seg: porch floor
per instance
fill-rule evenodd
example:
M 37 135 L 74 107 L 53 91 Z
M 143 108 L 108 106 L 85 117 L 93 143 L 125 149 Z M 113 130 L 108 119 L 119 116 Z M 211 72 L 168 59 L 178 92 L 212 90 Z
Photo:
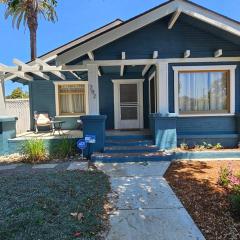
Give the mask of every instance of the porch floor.
M 13 140 L 26 140 L 38 138 L 39 139 L 53 139 L 70 138 L 79 138 L 83 137 L 83 135 L 82 131 L 78 130 L 63 130 L 63 132 L 60 136 L 57 130 L 54 135 L 50 132 L 46 131 L 36 133 L 32 131 L 27 132 L 17 135 L 17 137 Z
M 60 136 L 57 130 L 53 136 L 52 133 L 48 131 L 42 131 L 37 133 L 37 135 L 34 131 L 30 131 L 23 133 L 17 135 L 16 138 L 12 139 L 13 140 L 26 140 L 38 138 L 39 139 L 52 139 L 71 138 L 82 138 L 83 136 L 83 132 L 80 130 L 63 130 L 63 132 Z M 107 137 L 118 136 L 135 136 L 146 135 L 150 135 L 150 131 L 148 129 L 145 129 L 141 130 L 106 130 L 106 135 Z

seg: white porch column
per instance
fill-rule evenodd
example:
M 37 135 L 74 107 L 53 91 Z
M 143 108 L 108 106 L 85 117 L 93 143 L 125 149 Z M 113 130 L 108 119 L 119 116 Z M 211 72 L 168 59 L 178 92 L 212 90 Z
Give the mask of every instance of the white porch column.
M 1 79 L 1 75 L 0 78 L 0 115 L 6 115 L 6 111 L 5 100 L 5 92 L 4 85 L 4 81 L 5 80 Z
M 89 109 L 88 107 L 89 113 L 87 114 L 92 115 L 99 115 L 99 94 L 98 75 L 98 69 L 97 65 L 93 64 L 89 64 L 88 66 L 87 64 L 88 72 L 88 103 Z
M 156 71 L 157 89 L 157 100 L 158 98 L 157 105 L 158 112 L 162 114 L 166 114 L 169 113 L 169 109 L 168 92 L 168 63 L 162 62 L 158 62 L 156 65 Z

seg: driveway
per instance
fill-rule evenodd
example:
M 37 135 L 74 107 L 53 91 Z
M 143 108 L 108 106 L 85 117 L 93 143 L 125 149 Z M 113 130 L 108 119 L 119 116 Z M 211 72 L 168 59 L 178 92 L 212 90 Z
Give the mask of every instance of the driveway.
M 112 200 L 117 208 L 110 217 L 110 230 L 107 236 L 107 240 L 180 240 L 201 240 L 205 239 L 187 212 L 166 181 L 163 176 L 171 162 L 147 162 L 143 163 L 96 163 L 96 166 L 110 176 L 113 193 Z M 115 194 L 118 198 L 113 198 Z

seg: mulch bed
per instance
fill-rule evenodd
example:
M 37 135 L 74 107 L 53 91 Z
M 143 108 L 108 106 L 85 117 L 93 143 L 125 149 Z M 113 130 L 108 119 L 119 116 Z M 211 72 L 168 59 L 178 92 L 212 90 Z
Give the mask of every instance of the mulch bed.
M 172 188 L 204 235 L 209 240 L 240 240 L 240 216 L 233 215 L 230 210 L 230 206 L 229 204 L 227 190 L 217 184 L 218 180 L 220 167 L 231 165 L 235 172 L 240 172 L 240 161 L 217 161 L 213 160 L 211 161 L 181 161 L 173 162 L 165 175 L 166 178 Z

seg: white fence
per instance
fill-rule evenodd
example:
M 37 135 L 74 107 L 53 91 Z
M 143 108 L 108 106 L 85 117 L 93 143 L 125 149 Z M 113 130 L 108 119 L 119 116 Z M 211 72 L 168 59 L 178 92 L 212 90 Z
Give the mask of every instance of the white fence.
M 30 129 L 30 114 L 29 99 L 7 99 L 6 102 L 6 107 L 7 113 L 8 115 L 17 117 L 18 119 L 16 126 L 17 134 L 19 134 L 25 132 Z

